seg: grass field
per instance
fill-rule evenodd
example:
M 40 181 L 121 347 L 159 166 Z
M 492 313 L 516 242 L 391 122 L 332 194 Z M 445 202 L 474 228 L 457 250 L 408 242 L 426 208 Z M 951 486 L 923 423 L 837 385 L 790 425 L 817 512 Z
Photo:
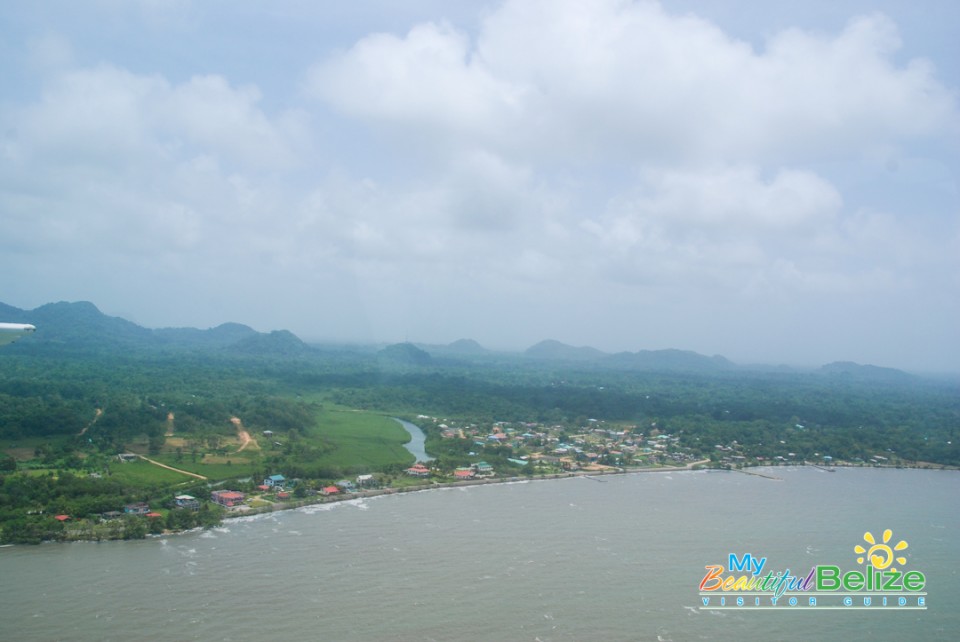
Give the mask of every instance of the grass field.
M 376 414 L 356 411 L 324 408 L 317 416 L 317 426 L 306 435 L 306 439 L 331 448 L 320 459 L 319 464 L 346 467 L 366 467 L 373 468 L 393 463 L 412 464 L 415 458 L 402 446 L 409 440 L 409 435 L 399 424 L 388 417 Z
M 301 437 L 303 442 L 320 450 L 322 454 L 304 463 L 348 469 L 374 470 L 386 464 L 411 464 L 414 458 L 402 445 L 410 439 L 408 433 L 396 422 L 387 416 L 348 409 L 324 407 L 316 412 L 316 425 L 303 430 Z M 246 476 L 262 464 L 265 457 L 282 455 L 283 447 L 275 447 L 261 434 L 252 434 L 264 450 L 248 448 L 241 452 L 233 451 L 240 446 L 231 439 L 224 439 L 222 443 L 229 450 L 223 454 L 203 453 L 195 462 L 190 455 L 182 453 L 178 462 L 174 449 L 184 446 L 184 435 L 167 439 L 164 452 L 151 458 L 170 466 L 206 476 L 212 481 Z M 286 444 L 288 440 L 284 433 L 280 433 L 272 438 Z
M 249 476 L 255 462 L 241 454 L 237 456 L 223 458 L 223 463 L 206 463 L 199 460 L 195 463 L 191 461 L 189 456 L 184 456 L 181 461 L 177 462 L 174 454 L 163 454 L 152 458 L 167 465 L 208 477 L 212 482 L 237 477 Z M 225 464 L 228 459 L 231 464 Z M 215 458 L 219 462 L 220 458 Z
M 159 467 L 142 460 L 138 460 L 127 463 L 115 463 L 110 466 L 111 476 L 136 486 L 173 484 L 190 481 L 196 481 L 195 478 Z

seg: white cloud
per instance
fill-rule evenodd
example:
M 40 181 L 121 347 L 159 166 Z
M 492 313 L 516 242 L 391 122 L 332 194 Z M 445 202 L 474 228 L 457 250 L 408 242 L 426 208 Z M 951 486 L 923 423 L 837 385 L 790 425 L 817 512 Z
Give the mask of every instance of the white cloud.
M 957 123 L 956 98 L 936 80 L 930 64 L 919 59 L 898 67 L 893 58 L 900 45 L 895 25 L 881 14 L 853 19 L 843 32 L 828 37 L 793 29 L 772 36 L 763 52 L 730 37 L 710 23 L 690 15 L 672 16 L 654 2 L 591 1 L 509 1 L 490 16 L 474 40 L 446 25 L 425 24 L 411 29 L 404 38 L 380 33 L 360 40 L 349 50 L 316 66 L 308 78 L 314 94 L 354 117 L 397 127 L 427 128 L 436 136 L 459 136 L 463 145 L 494 145 L 501 153 L 576 164 L 600 154 L 603 158 L 680 161 L 692 158 L 739 162 L 792 162 L 813 157 L 860 155 L 879 145 L 891 145 L 916 136 L 934 136 Z
M 702 171 L 680 171 L 672 169 L 653 169 L 642 172 L 640 194 L 633 206 L 639 212 L 665 220 L 671 225 L 722 228 L 735 233 L 744 233 L 753 230 L 770 230 L 798 232 L 814 231 L 834 218 L 842 207 L 842 198 L 834 186 L 816 174 L 800 170 L 781 170 L 768 180 L 761 178 L 758 168 L 751 166 L 728 166 Z
M 57 73 L 46 85 L 39 103 L 23 108 L 17 130 L 23 153 L 41 152 L 49 162 L 105 165 L 111 167 L 122 167 L 131 162 L 165 162 L 198 153 L 214 154 L 224 162 L 259 167 L 283 167 L 294 160 L 294 138 L 301 133 L 296 115 L 271 120 L 256 106 L 261 94 L 255 87 L 232 88 L 225 79 L 215 75 L 195 76 L 185 83 L 174 85 L 160 75 L 139 75 L 109 64 Z

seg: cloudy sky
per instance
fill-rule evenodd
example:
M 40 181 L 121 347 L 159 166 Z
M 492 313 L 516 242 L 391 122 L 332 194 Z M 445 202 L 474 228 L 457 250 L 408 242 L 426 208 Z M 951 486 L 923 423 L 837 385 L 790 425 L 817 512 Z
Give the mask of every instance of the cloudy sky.
M 735 361 L 815 365 L 842 359 L 922 371 L 960 371 L 960 4 L 952 0 L 761 2 L 742 0 L 528 0 L 493 2 L 435 0 L 346 2 L 210 0 L 6 2 L 0 12 L 0 302 L 28 309 L 57 300 L 86 300 L 147 327 L 208 327 L 235 320 L 264 331 L 285 328 L 308 340 L 449 342 L 466 336 L 495 349 L 521 349 L 546 338 L 613 351 L 675 347 L 726 356 Z

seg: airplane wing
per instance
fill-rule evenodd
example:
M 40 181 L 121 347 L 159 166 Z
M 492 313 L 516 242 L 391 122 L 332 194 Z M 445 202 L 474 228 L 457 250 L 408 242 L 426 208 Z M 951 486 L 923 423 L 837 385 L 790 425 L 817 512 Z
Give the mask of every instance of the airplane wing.
M 0 322 L 0 346 L 11 343 L 27 333 L 31 333 L 36 330 L 35 326 L 28 324 L 6 323 Z

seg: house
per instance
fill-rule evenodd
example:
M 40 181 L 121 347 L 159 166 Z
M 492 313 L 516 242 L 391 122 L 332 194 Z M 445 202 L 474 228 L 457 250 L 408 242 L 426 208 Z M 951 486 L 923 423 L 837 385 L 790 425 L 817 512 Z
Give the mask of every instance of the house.
M 353 492 L 357 489 L 354 483 L 344 479 L 339 481 L 334 484 L 338 487 L 344 492 Z
M 331 485 L 321 489 L 321 494 L 325 496 L 329 496 L 337 494 L 341 492 L 339 488 L 335 485 Z
M 491 465 L 484 461 L 480 461 L 472 465 L 472 469 L 480 476 L 491 476 L 494 474 L 494 470 Z
M 143 502 L 134 503 L 125 505 L 124 510 L 124 514 L 141 515 L 145 515 L 151 511 L 149 505 Z
M 429 477 L 430 473 L 429 469 L 422 463 L 418 462 L 413 466 L 405 470 L 409 476 L 419 477 Z
M 179 495 L 174 498 L 174 503 L 177 508 L 192 510 L 199 510 L 200 506 L 200 502 L 193 496 L 182 494 L 184 495 Z
M 371 487 L 376 486 L 376 480 L 372 474 L 364 474 L 360 475 L 356 478 L 356 485 L 362 488 L 363 487 Z
M 475 471 L 470 468 L 459 468 L 454 471 L 454 478 L 459 481 L 460 480 L 466 480 L 473 479 L 476 475 Z
M 60 514 L 62 515 L 57 515 L 53 518 L 61 522 L 65 522 L 70 519 L 70 515 Z
M 244 501 L 245 497 L 244 493 L 238 491 L 226 490 L 218 490 L 211 493 L 211 499 L 216 503 L 226 507 L 233 507 L 239 505 Z
M 268 477 L 263 481 L 263 485 L 267 486 L 270 488 L 275 488 L 282 489 L 287 481 L 284 476 L 279 474 L 275 474 Z
M 139 457 L 135 454 L 131 453 L 123 453 L 117 455 L 120 462 L 125 463 L 134 461 Z

